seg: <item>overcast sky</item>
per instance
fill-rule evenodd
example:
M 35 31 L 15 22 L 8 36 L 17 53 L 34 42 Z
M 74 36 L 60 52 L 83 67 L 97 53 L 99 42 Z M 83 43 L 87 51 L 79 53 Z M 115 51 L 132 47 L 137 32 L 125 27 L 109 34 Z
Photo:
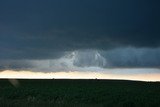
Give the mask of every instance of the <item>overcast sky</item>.
M 157 0 L 0 0 L 0 70 L 25 70 L 45 72 L 46 71 L 52 72 L 53 71 L 100 71 L 105 71 L 105 69 L 120 68 L 135 69 L 139 68 L 152 69 L 159 69 L 160 65 L 160 2 Z M 156 70 L 156 72 L 160 72 L 160 70 Z

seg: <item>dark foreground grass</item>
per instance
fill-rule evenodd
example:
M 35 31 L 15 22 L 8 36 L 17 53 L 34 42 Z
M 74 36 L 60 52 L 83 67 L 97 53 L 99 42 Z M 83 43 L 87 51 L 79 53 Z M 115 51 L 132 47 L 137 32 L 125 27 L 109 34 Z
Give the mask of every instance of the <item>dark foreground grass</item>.
M 21 83 L 20 84 L 17 88 L 10 84 L 11 83 L 7 80 L 0 80 L 0 107 L 160 107 L 160 83 L 158 82 L 143 82 L 133 81 L 111 80 L 58 80 L 54 79 L 52 80 L 17 80 Z

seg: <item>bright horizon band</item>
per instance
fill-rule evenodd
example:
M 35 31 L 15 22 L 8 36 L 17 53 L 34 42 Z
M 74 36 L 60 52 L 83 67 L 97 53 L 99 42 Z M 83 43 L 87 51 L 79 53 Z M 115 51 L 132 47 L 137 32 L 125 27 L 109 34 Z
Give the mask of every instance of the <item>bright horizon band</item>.
M 23 79 L 54 79 L 52 78 L 57 79 L 115 79 L 132 80 L 149 81 L 160 81 L 160 73 L 153 73 L 137 74 L 113 74 L 109 73 L 95 72 L 82 72 L 78 71 L 66 72 L 46 72 L 48 73 L 40 72 L 23 71 L 14 71 L 10 70 L 6 70 L 2 72 L 0 72 L 0 78 L 6 78 L 10 79 L 8 78 Z

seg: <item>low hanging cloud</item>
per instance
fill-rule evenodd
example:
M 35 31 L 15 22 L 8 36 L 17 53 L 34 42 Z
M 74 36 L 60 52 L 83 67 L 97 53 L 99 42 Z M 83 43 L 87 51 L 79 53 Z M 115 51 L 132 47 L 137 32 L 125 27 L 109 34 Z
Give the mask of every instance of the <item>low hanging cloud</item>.
M 104 67 L 128 67 L 128 68 L 132 67 L 133 69 L 133 67 L 137 68 L 135 67 L 146 68 L 159 68 L 160 66 L 160 48 L 137 48 L 130 47 L 126 48 L 122 48 L 116 49 L 109 51 L 105 51 L 100 54 L 107 60 L 108 63 L 109 61 L 109 65 L 106 64 Z
M 82 51 L 81 53 L 81 51 L 77 53 L 76 58 L 73 65 L 81 67 L 92 66 L 97 66 L 103 68 L 159 68 L 160 66 L 160 48 L 154 48 L 156 49 L 148 48 L 138 48 L 128 47 L 126 48 L 119 48 L 111 50 L 105 51 Z
M 77 51 L 74 53 L 75 57 L 74 55 L 75 59 L 73 61 L 73 65 L 80 67 L 88 67 L 92 66 L 99 67 L 104 67 L 106 64 L 106 59 L 103 57 L 101 55 L 98 51 L 90 50 L 83 50 L 85 51 L 81 50 L 83 51 Z
M 107 71 L 107 69 L 123 68 L 127 69 L 132 68 L 152 68 L 159 69 L 160 65 L 160 49 L 142 48 L 139 49 L 131 47 L 126 47 L 128 48 L 119 48 L 112 50 L 105 51 L 97 50 L 79 50 L 71 52 L 66 53 L 65 55 L 57 59 L 53 59 L 33 60 L 10 60 L 0 61 L 1 66 L 1 70 L 13 69 L 14 70 L 27 70 L 36 71 L 47 72 L 51 72 L 66 71 L 64 72 L 73 71 L 97 71 L 95 72 L 102 71 Z

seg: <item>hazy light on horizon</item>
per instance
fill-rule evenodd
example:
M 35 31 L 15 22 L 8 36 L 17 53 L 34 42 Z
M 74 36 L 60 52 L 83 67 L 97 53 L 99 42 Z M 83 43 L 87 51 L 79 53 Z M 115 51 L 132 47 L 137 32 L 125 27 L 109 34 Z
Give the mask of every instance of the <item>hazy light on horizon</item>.
M 7 71 L 0 72 L 0 78 L 5 78 L 10 79 L 8 78 L 23 79 L 54 79 L 52 78 L 57 79 L 93 79 L 97 78 L 98 79 L 117 79 L 132 80 L 149 81 L 160 81 L 160 73 L 155 73 L 139 74 L 127 74 L 123 75 L 119 74 L 115 74 L 99 72 L 81 72 L 77 71 L 67 72 L 47 72 L 49 73 L 39 72 L 23 71 L 19 71 L 5 70 Z

